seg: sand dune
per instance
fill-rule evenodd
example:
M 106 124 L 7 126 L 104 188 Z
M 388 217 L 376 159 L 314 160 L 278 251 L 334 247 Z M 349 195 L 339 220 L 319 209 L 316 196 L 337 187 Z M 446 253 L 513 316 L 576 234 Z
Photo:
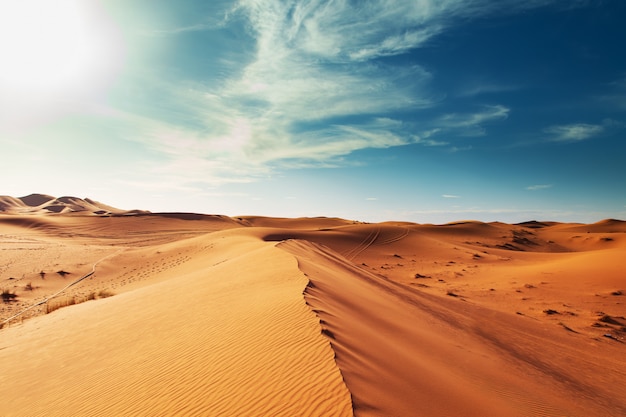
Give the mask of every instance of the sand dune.
M 144 212 L 139 210 L 129 211 L 121 210 L 87 198 L 85 199 L 74 197 L 66 196 L 58 198 L 43 194 L 32 194 L 27 196 L 16 198 L 8 196 L 0 196 L 0 213 L 11 214 L 49 214 L 54 213 L 58 214 L 81 213 L 79 214 L 107 215 L 134 214 Z
M 626 280 L 621 263 L 626 246 L 626 222 L 611 219 L 588 225 L 533 221 L 515 225 L 466 221 L 437 225 L 390 222 L 371 224 L 333 218 L 280 219 L 248 216 L 235 218 L 185 213 L 114 212 L 112 208 L 88 199 L 34 195 L 22 198 L 0 197 L 0 283 L 4 302 L 0 304 L 0 416 L 99 415 L 131 416 L 144 415 L 340 416 L 617 416 L 626 415 L 626 355 Z M 58 212 L 44 208 L 64 204 Z
M 517 416 L 540 415 L 622 415 L 626 409 L 619 392 L 625 373 L 623 360 L 614 361 L 613 356 L 623 352 L 623 348 L 607 347 L 608 358 L 603 359 L 607 368 L 601 375 L 597 375 L 598 350 L 589 351 L 572 346 L 576 338 L 568 333 L 545 328 L 543 324 L 515 315 L 499 313 L 455 298 L 441 298 L 399 285 L 380 276 L 365 271 L 322 247 L 303 241 L 290 241 L 282 246 L 296 255 L 311 282 L 306 292 L 306 298 L 321 319 L 337 355 L 337 360 L 352 394 L 356 415 L 414 415 Z
M 297 269 L 292 257 L 254 238 L 194 239 L 168 251 L 177 250 L 185 261 L 170 269 L 168 278 L 95 302 L 82 303 L 2 330 L 0 349 L 2 400 L 0 415 L 164 415 L 349 415 L 351 411 L 349 394 L 334 363 L 331 347 L 320 335 L 319 325 L 314 315 L 306 306 L 302 296 L 307 280 Z M 111 258 L 106 269 L 114 269 L 117 260 Z

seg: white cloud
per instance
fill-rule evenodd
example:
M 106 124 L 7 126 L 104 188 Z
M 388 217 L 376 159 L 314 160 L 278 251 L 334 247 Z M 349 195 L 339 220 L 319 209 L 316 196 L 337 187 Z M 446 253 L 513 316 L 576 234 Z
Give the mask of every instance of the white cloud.
M 458 94 L 460 98 L 461 97 L 472 97 L 480 95 L 487 94 L 499 93 L 516 91 L 521 89 L 523 87 L 516 85 L 506 85 L 490 83 L 475 83 L 468 86 Z
M 221 8 L 217 18 L 208 17 L 176 27 L 153 31 L 152 35 L 169 36 L 217 29 L 244 22 L 253 44 L 246 47 L 247 54 L 222 57 L 228 68 L 218 81 L 208 85 L 182 81 L 153 83 L 161 99 L 142 112 L 150 117 L 136 117 L 136 127 L 128 128 L 122 135 L 128 140 L 137 142 L 160 156 L 161 162 L 151 164 L 150 171 L 171 180 L 211 184 L 235 181 L 250 181 L 269 174 L 277 167 L 334 166 L 345 162 L 344 157 L 355 151 L 368 148 L 386 148 L 418 143 L 428 147 L 450 145 L 448 140 L 439 140 L 437 135 L 470 136 L 485 135 L 486 124 L 507 119 L 510 109 L 502 105 L 485 106 L 477 112 L 449 114 L 422 122 L 419 129 L 387 116 L 397 109 L 419 115 L 420 110 L 434 107 L 440 99 L 429 90 L 434 75 L 417 63 L 403 68 L 387 66 L 378 58 L 402 54 L 425 45 L 460 19 L 471 19 L 491 14 L 541 6 L 552 1 L 422 0 L 416 1 L 394 0 L 350 1 L 240 0 L 230 10 Z M 472 147 L 451 147 L 454 153 Z M 122 122 L 133 115 L 120 115 Z
M 467 136 L 479 136 L 485 134 L 485 129 L 483 124 L 499 120 L 507 119 L 510 109 L 501 105 L 492 105 L 484 107 L 483 111 L 474 113 L 464 114 L 448 114 L 441 117 L 438 122 L 442 129 L 455 130 L 461 134 Z
M 600 134 L 605 130 L 604 126 L 600 125 L 581 123 L 575 123 L 577 124 L 559 125 L 551 126 L 543 130 L 550 135 L 552 141 L 559 142 L 573 142 L 582 141 L 591 138 Z
M 626 110 L 626 75 L 624 77 L 616 80 L 609 83 L 608 86 L 607 92 L 596 97 L 596 99 L 615 108 L 615 107 L 623 111 Z
M 443 198 L 452 199 L 456 199 L 461 198 L 460 196 L 448 194 L 443 194 L 442 196 Z
M 541 190 L 550 188 L 553 186 L 550 184 L 539 184 L 537 185 L 533 185 L 526 187 L 526 190 L 533 191 Z
M 461 147 L 454 146 L 450 148 L 449 149 L 448 151 L 452 153 L 460 152 L 472 150 L 473 148 L 474 147 L 470 146 Z
M 494 120 L 501 120 L 507 118 L 510 111 L 511 110 L 501 105 L 495 105 L 491 106 L 485 106 L 485 112 L 473 114 L 469 120 L 471 124 L 477 124 L 486 122 Z

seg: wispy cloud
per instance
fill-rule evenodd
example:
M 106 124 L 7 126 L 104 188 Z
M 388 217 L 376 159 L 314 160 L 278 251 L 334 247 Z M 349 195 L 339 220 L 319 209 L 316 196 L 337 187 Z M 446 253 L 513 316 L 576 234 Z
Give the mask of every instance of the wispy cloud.
M 526 190 L 533 191 L 541 190 L 545 189 L 552 188 L 552 184 L 539 184 L 537 185 L 533 185 L 526 187 Z
M 506 119 L 511 109 L 499 104 L 485 106 L 474 112 L 459 112 L 437 116 L 432 113 L 417 126 L 388 118 L 396 109 L 411 115 L 411 121 L 425 109 L 433 110 L 444 96 L 432 90 L 433 73 L 417 63 L 402 66 L 386 63 L 382 58 L 401 54 L 423 47 L 458 21 L 551 4 L 550 0 L 492 2 L 484 0 L 424 0 L 417 2 L 398 0 L 348 1 L 239 0 L 232 8 L 222 8 L 214 17 L 152 32 L 152 36 L 177 36 L 185 33 L 219 29 L 243 23 L 252 45 L 246 45 L 247 55 L 228 56 L 219 62 L 225 69 L 219 80 L 208 85 L 177 80 L 157 85 L 165 100 L 150 104 L 152 114 L 142 119 L 137 132 L 125 136 L 158 153 L 164 160 L 152 170 L 175 178 L 182 169 L 202 182 L 247 181 L 268 174 L 277 167 L 330 166 L 342 163 L 344 156 L 361 149 L 393 147 L 414 144 L 441 146 L 450 145 L 450 136 L 484 136 L 488 124 Z M 452 146 L 453 152 L 472 148 Z
M 447 194 L 443 194 L 442 197 L 448 199 L 456 199 L 461 198 L 461 197 L 457 195 Z
M 523 88 L 522 86 L 516 85 L 509 85 L 489 83 L 475 83 L 466 87 L 459 93 L 459 97 L 474 97 L 479 95 L 500 93 L 517 91 Z
M 574 124 L 550 126 L 543 131 L 550 135 L 550 140 L 557 142 L 577 142 L 589 139 L 600 134 L 605 130 L 605 126 L 595 124 L 577 123 Z
M 611 106 L 611 107 L 620 109 L 621 111 L 626 110 L 626 75 L 619 79 L 613 81 L 608 84 L 607 92 L 596 97 L 596 99 Z
M 455 131 L 462 136 L 480 136 L 485 134 L 486 130 L 484 126 L 487 123 L 507 119 L 510 109 L 501 105 L 491 105 L 484 107 L 482 111 L 473 113 L 463 114 L 448 114 L 441 117 L 437 122 L 441 129 L 445 129 L 451 131 Z

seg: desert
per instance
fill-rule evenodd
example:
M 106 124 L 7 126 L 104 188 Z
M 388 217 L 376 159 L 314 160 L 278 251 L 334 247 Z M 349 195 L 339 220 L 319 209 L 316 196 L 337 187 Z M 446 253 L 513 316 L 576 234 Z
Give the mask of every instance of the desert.
M 626 39 L 626 1 L 548 0 L 182 0 L 9 0 L 0 2 L 0 361 L 0 417 L 76 416 L 325 417 L 589 417 L 626 416 L 626 163 L 626 59 L 620 39 Z
M 283 218 L 124 211 L 87 199 L 33 195 L 21 198 L 3 197 L 0 218 L 0 282 L 3 294 L 0 320 L 0 416 L 102 415 L 319 416 L 618 416 L 626 414 L 625 387 L 626 287 L 622 264 L 626 241 L 626 223 L 615 219 L 586 224 L 531 221 L 519 224 L 462 221 L 438 225 L 399 222 L 367 223 L 336 218 Z

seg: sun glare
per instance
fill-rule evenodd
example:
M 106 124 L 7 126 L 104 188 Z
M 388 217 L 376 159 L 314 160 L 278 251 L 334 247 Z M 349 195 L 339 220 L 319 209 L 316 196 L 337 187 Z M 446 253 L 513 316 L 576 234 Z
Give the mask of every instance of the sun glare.
M 120 65 L 120 46 L 112 26 L 96 8 L 94 2 L 77 0 L 3 0 L 0 4 L 0 59 L 2 63 L 0 70 L 0 91 L 13 95 L 35 95 L 40 97 L 53 95 L 81 93 L 97 87 L 111 77 L 111 72 Z

